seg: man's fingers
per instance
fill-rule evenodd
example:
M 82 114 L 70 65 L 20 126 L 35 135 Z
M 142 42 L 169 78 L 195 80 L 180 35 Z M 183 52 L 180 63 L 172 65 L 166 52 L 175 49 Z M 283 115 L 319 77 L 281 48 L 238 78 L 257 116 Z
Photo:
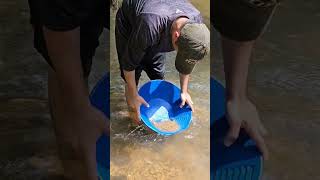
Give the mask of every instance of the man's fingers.
M 86 164 L 83 164 L 87 170 L 88 179 L 94 179 L 97 177 L 97 173 L 96 168 L 97 170 L 96 163 L 96 142 L 91 140 L 92 139 L 86 139 L 87 142 L 81 149 L 83 152 L 84 157 L 81 157 L 84 159 L 85 163 Z
M 129 111 L 130 117 L 134 122 L 134 123 L 139 125 L 140 123 L 141 125 L 140 116 L 139 114 L 138 116 L 137 110 L 135 108 L 131 107 L 129 107 Z
M 193 105 L 194 104 L 191 98 L 188 100 L 190 102 L 189 106 L 191 103 Z
M 142 123 L 139 116 L 135 116 L 134 118 L 134 122 L 136 125 L 140 125 Z
M 138 118 L 139 121 L 140 119 L 140 109 L 137 109 L 136 112 L 136 114 Z
M 268 132 L 262 123 L 258 123 L 260 124 L 257 126 L 259 126 L 259 130 L 262 136 L 264 136 L 268 135 Z
M 193 103 L 190 99 L 190 101 L 187 101 L 187 103 L 190 107 L 193 113 L 194 111 Z
M 192 112 L 195 112 L 195 110 L 192 104 L 189 104 L 190 108 L 191 108 Z
M 224 142 L 225 146 L 231 146 L 237 139 L 239 135 L 241 127 L 241 122 L 235 122 L 229 121 L 230 127 L 228 132 L 225 138 L 224 137 Z
M 141 124 L 140 115 L 140 109 L 137 109 L 135 115 L 135 121 L 139 126 Z
M 261 121 L 261 118 L 260 120 L 259 116 L 257 111 L 253 117 L 253 119 L 255 119 L 254 123 L 255 122 L 257 123 L 256 127 L 257 125 L 258 130 L 261 134 L 262 136 L 266 136 L 268 133 L 266 129 Z
M 180 103 L 180 108 L 181 108 L 185 105 L 186 101 L 187 100 L 182 100 L 181 105 Z
M 134 123 L 138 125 L 142 124 L 141 123 L 139 115 L 138 116 L 136 112 L 130 112 L 130 116 Z
M 149 107 L 149 104 L 141 97 L 140 99 L 142 104 L 143 104 L 147 107 Z M 138 106 L 137 108 L 139 108 Z
M 266 145 L 264 140 L 262 136 L 259 132 L 258 128 L 254 127 L 249 127 L 249 126 L 245 128 L 250 137 L 254 140 L 258 148 L 263 155 L 263 156 L 266 161 L 269 157 L 269 153 Z
M 135 124 L 140 125 L 141 123 L 140 118 L 140 114 L 138 110 L 133 111 L 131 112 L 132 118 Z

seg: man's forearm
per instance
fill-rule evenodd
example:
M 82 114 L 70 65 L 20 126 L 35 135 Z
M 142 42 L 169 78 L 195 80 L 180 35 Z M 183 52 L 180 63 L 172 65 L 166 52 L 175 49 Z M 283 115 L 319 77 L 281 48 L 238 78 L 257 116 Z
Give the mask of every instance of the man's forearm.
M 124 73 L 125 79 L 127 84 L 128 90 L 130 94 L 130 95 L 134 95 L 138 94 L 137 89 L 135 77 L 135 70 L 131 71 L 122 70 L 124 71 Z
M 84 108 L 90 104 L 88 96 L 88 92 L 86 86 L 84 82 L 83 74 L 81 65 L 80 48 L 80 30 L 79 28 L 69 31 L 59 32 L 50 30 L 44 27 L 44 33 L 47 47 L 50 59 L 53 65 L 55 71 L 55 75 L 58 80 L 58 83 L 61 94 L 66 100 L 66 108 L 71 108 L 71 110 L 77 110 Z
M 247 97 L 247 80 L 250 61 L 252 50 L 255 41 L 245 42 L 238 42 L 223 38 L 222 42 L 223 48 L 223 55 L 225 71 L 226 86 L 227 96 L 228 99 L 239 99 Z
M 180 78 L 180 82 L 181 92 L 184 93 L 188 92 L 188 86 L 190 75 L 187 75 L 179 73 Z

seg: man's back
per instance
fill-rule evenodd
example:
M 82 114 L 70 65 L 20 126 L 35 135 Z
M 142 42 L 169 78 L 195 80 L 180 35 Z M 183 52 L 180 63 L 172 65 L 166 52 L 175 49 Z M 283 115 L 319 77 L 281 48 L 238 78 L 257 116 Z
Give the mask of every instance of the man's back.
M 202 20 L 200 13 L 189 1 L 185 0 L 124 0 L 121 9 L 121 17 L 123 23 L 124 23 L 122 27 L 126 29 L 122 32 L 126 32 L 127 36 L 132 35 L 137 38 L 134 41 L 140 44 L 136 45 L 132 44 L 131 47 L 141 46 L 145 47 L 152 47 L 156 49 L 160 52 L 166 52 L 174 50 L 172 46 L 170 33 L 170 29 L 173 21 L 179 17 L 188 17 L 192 21 L 200 23 Z M 136 35 L 131 34 L 133 31 Z
M 123 5 L 124 12 L 126 12 L 127 13 L 126 18 L 131 22 L 129 23 L 133 25 L 140 20 L 138 19 L 147 16 L 152 16 L 159 19 L 173 20 L 180 16 L 185 16 L 192 20 L 197 22 L 202 20 L 201 19 L 200 13 L 189 1 L 185 0 L 124 0 Z M 153 18 L 149 18 L 147 19 L 151 19 Z

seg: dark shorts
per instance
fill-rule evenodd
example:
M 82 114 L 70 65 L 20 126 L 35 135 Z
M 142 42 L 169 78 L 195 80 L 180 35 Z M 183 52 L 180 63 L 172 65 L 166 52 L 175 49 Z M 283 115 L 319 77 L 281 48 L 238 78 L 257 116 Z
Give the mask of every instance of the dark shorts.
M 211 20 L 213 25 L 223 36 L 233 40 L 240 41 L 249 41 L 257 39 L 261 35 L 271 18 L 276 7 L 278 2 L 274 0 L 214 0 L 210 2 L 212 6 L 211 13 Z
M 161 52 L 158 51 L 157 48 L 150 48 L 146 50 L 146 53 L 142 59 L 138 67 L 135 68 L 135 78 L 137 86 L 142 72 L 143 71 L 145 71 L 148 76 L 151 80 L 158 79 L 164 79 L 165 67 L 165 53 Z M 131 30 L 131 28 L 128 22 L 123 22 L 127 20 L 126 19 L 125 17 L 120 17 L 118 16 L 123 16 L 122 11 L 118 11 L 116 19 L 115 35 L 116 41 L 116 47 L 118 56 L 118 60 L 122 58 L 123 53 L 127 47 L 128 38 L 127 35 L 129 35 Z M 123 70 L 119 61 L 120 67 L 121 77 L 125 80 Z
M 141 75 L 142 71 L 145 71 L 150 80 L 160 79 L 164 79 L 165 69 L 165 54 L 163 53 L 157 53 L 155 54 L 151 53 L 147 53 L 144 57 L 140 64 L 135 70 L 135 76 L 136 84 L 138 85 Z M 125 81 L 123 70 L 120 66 L 121 76 Z
M 106 0 L 99 0 L 95 1 L 81 0 L 77 1 L 73 0 L 29 0 L 29 4 L 31 17 L 31 23 L 34 29 L 34 47 L 46 60 L 52 68 L 52 64 L 48 54 L 42 28 L 45 26 L 51 30 L 60 31 L 65 31 L 80 27 L 80 48 L 82 65 L 85 76 L 88 76 L 90 72 L 92 61 L 96 48 L 99 44 L 99 37 L 103 31 L 103 27 L 109 28 L 109 5 Z

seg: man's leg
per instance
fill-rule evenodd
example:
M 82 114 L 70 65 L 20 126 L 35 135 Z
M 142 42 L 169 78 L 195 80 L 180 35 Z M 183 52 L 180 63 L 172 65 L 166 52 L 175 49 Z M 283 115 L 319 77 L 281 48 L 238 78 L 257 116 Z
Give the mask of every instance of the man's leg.
M 144 65 L 144 69 L 148 76 L 151 80 L 160 79 L 164 79 L 165 73 L 165 53 L 158 53 L 152 54 L 150 53 L 145 56 L 143 60 Z

